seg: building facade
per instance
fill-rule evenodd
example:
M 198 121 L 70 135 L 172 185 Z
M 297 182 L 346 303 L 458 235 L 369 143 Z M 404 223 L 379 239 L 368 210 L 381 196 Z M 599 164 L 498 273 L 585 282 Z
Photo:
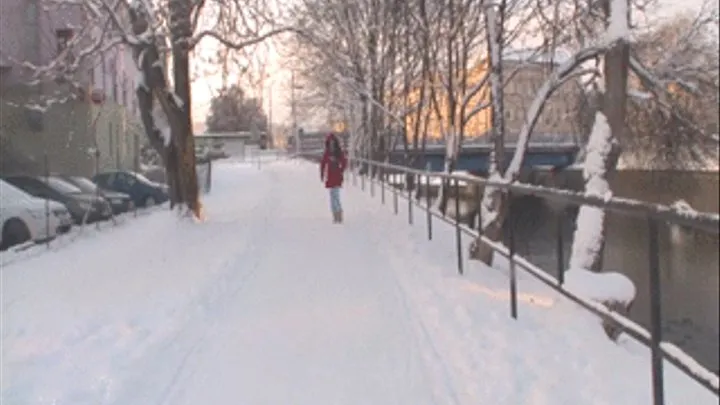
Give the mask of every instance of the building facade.
M 552 60 L 533 51 L 514 50 L 505 52 L 503 57 L 504 85 L 504 112 L 505 140 L 509 143 L 515 142 L 525 120 L 528 111 L 539 89 L 549 77 L 556 65 L 564 59 L 562 54 Z M 581 93 L 579 86 L 574 83 L 567 83 L 555 92 L 545 104 L 543 111 L 534 128 L 533 137 L 534 141 L 561 142 L 573 139 L 579 130 L 575 113 L 579 104 Z M 459 132 L 460 122 L 465 121 L 463 131 L 466 142 L 486 142 L 492 127 L 492 109 L 485 108 L 466 118 L 478 105 L 489 105 L 490 95 L 490 84 L 488 83 L 477 91 L 465 108 L 465 118 L 458 113 L 455 131 Z M 428 144 L 442 142 L 443 134 L 448 131 L 448 99 L 444 93 L 438 96 L 439 110 L 443 116 L 439 120 L 432 105 L 425 106 L 424 110 L 432 109 L 427 126 Z M 487 60 L 483 59 L 470 69 L 467 75 L 466 92 L 470 92 L 485 77 L 489 68 Z M 413 136 L 415 113 L 406 119 L 409 136 Z M 411 102 L 417 102 L 418 94 L 411 94 Z
M 45 171 L 90 176 L 97 170 L 135 167 L 138 147 L 142 135 L 137 124 L 137 101 L 135 95 L 135 68 L 129 47 L 117 46 L 83 59 L 71 74 L 45 78 L 38 83 L 33 84 L 35 69 L 29 66 L 48 67 L 61 58 L 65 62 L 74 62 L 80 50 L 101 33 L 100 27 L 83 27 L 89 20 L 80 6 L 40 0 L 1 0 L 0 5 L 0 122 L 0 139 L 2 143 L 2 164 L 0 170 L 3 174 L 14 173 L 41 174 Z M 82 35 L 80 43 L 68 48 L 68 44 L 78 35 Z
M 558 53 L 552 61 L 544 55 L 538 55 L 534 52 L 521 50 L 507 53 L 504 58 L 503 68 L 506 75 L 512 75 L 507 79 L 504 91 L 504 107 L 506 142 L 515 142 L 525 122 L 529 110 L 539 90 L 550 77 L 557 65 L 565 60 L 566 56 Z M 581 130 L 578 124 L 578 109 L 581 103 L 582 91 L 578 82 L 569 81 L 555 91 L 544 104 L 543 110 L 534 127 L 532 138 L 536 142 L 561 143 L 572 142 Z

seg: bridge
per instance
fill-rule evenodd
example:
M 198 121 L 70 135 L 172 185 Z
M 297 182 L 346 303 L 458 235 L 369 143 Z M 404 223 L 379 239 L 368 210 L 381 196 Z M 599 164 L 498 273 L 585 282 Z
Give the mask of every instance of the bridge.
M 573 164 L 579 150 L 579 145 L 572 143 L 532 143 L 528 146 L 523 163 L 523 168 L 528 169 L 540 167 L 566 167 Z M 488 172 L 490 164 L 490 154 L 493 146 L 486 144 L 468 144 L 463 146 L 458 157 L 457 170 L 465 171 L 476 174 Z M 445 150 L 445 145 L 428 145 L 417 163 L 419 167 L 429 167 L 431 171 L 439 172 L 444 170 Z M 404 151 L 396 151 L 391 154 L 391 163 L 403 164 L 404 156 Z M 511 143 L 505 150 L 506 156 L 511 157 L 517 148 Z
M 257 161 L 216 161 L 213 168 L 212 191 L 204 200 L 205 221 L 193 222 L 161 209 L 140 217 L 123 219 L 118 226 L 88 232 L 70 243 L 60 242 L 2 258 L 3 358 L 2 402 L 76 404 L 359 404 L 482 404 L 505 405 L 530 404 L 717 404 L 717 378 L 699 365 L 684 367 L 677 354 L 664 354 L 657 340 L 651 350 L 639 342 L 650 333 L 635 335 L 638 326 L 623 320 L 628 334 L 616 344 L 606 338 L 597 314 L 613 317 L 581 299 L 516 266 L 512 254 L 488 267 L 462 256 L 471 240 L 457 223 L 439 217 L 400 190 L 350 174 L 343 195 L 347 221 L 342 225 L 331 224 L 326 193 L 320 182 L 316 164 L 259 155 Z
M 566 167 L 573 164 L 580 148 L 576 143 L 564 141 L 565 142 L 531 142 L 528 146 L 522 168 L 527 169 L 553 167 Z M 490 153 L 493 146 L 486 142 L 466 142 L 463 146 L 458 157 L 457 169 L 471 173 L 478 174 L 487 173 L 490 165 Z M 416 162 L 416 167 L 428 168 L 434 172 L 440 172 L 444 170 L 444 162 L 446 153 L 444 144 L 428 144 L 420 155 Z M 326 132 L 301 132 L 299 136 L 300 140 L 300 152 L 307 153 L 323 149 Z M 405 164 L 405 152 L 398 146 L 390 155 L 390 162 L 397 164 Z M 511 143 L 506 146 L 506 156 L 512 156 L 517 148 Z M 295 139 L 291 136 L 288 140 L 288 150 L 295 152 L 294 143 Z M 348 142 L 348 134 L 343 132 L 340 136 L 346 145 Z

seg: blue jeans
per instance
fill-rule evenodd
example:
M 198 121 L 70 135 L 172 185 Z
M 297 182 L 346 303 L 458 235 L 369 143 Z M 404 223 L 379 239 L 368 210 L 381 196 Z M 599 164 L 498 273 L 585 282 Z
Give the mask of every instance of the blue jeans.
M 329 189 L 330 201 L 330 207 L 332 212 L 338 212 L 342 211 L 342 209 L 340 199 L 340 187 L 334 187 L 336 188 L 331 188 Z

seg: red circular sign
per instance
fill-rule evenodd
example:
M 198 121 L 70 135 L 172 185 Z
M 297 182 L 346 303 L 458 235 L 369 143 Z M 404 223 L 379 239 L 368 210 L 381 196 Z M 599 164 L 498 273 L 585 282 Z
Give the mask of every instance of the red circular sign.
M 105 95 L 103 91 L 99 89 L 94 89 L 91 91 L 90 98 L 93 104 L 102 104 L 105 100 Z

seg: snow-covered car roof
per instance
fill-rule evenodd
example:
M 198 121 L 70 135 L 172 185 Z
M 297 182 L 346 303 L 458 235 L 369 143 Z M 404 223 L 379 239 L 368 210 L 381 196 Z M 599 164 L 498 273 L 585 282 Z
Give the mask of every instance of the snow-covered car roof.
M 41 204 L 45 205 L 45 200 L 33 196 L 5 181 L 0 179 L 0 204 L 8 206 L 10 205 L 17 206 L 25 206 L 29 208 L 37 207 Z M 49 202 L 50 206 L 54 208 L 63 205 L 51 199 Z

